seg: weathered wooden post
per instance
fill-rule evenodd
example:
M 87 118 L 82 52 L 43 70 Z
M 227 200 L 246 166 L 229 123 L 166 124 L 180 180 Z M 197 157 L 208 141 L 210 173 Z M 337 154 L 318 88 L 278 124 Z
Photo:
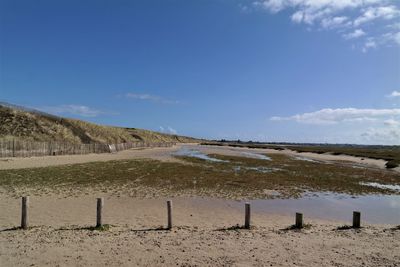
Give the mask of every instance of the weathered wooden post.
M 246 229 L 250 229 L 250 222 L 251 214 L 250 203 L 245 203 L 245 227 Z
M 353 226 L 351 227 L 356 228 L 360 228 L 361 226 L 361 213 L 358 211 L 354 211 L 353 214 Z
M 101 227 L 103 225 L 102 222 L 102 214 L 104 203 L 104 199 L 102 198 L 97 198 L 97 210 L 96 223 L 96 227 Z
M 15 139 L 13 139 L 13 144 L 12 142 L 13 146 L 12 144 L 12 152 L 13 150 L 12 154 L 13 152 L 13 157 L 15 157 Z
M 167 202 L 167 208 L 168 220 L 168 224 L 167 229 L 172 229 L 172 202 L 173 201 L 169 200 Z
M 303 228 L 303 214 L 301 213 L 296 213 L 295 223 L 295 227 L 298 228 Z
M 26 197 L 22 197 L 22 205 L 21 222 L 21 228 L 27 230 L 29 226 L 28 212 L 29 204 L 29 197 L 25 196 Z

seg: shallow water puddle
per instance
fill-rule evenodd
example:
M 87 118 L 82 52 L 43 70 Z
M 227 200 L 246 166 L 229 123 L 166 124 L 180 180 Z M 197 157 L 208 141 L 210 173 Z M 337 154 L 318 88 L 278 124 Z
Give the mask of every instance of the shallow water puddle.
M 382 184 L 374 182 L 365 183 L 361 182 L 360 185 L 368 186 L 384 189 L 388 189 L 396 191 L 399 191 L 400 193 L 400 185 L 390 185 Z
M 362 215 L 362 221 L 379 224 L 392 224 L 396 225 L 400 224 L 400 195 L 372 195 L 355 197 L 345 194 L 317 193 L 312 196 L 306 196 L 299 199 L 278 199 L 256 200 L 251 201 L 253 210 L 258 212 L 267 213 L 272 213 L 288 215 L 292 215 L 296 212 L 302 212 L 306 218 L 316 218 L 332 220 L 341 220 L 351 222 L 353 211 L 360 211 Z
M 191 149 L 186 147 L 182 147 L 176 152 L 172 155 L 183 156 L 185 156 L 197 158 L 209 161 L 216 162 L 228 162 L 230 161 L 213 158 L 203 153 L 198 150 Z
M 263 154 L 254 153 L 248 152 L 242 152 L 240 153 L 246 156 L 246 157 L 258 159 L 265 160 L 272 160 L 271 158 Z
M 265 167 L 261 166 L 257 167 L 249 167 L 235 166 L 234 169 L 235 172 L 238 172 L 242 170 L 242 169 L 247 170 L 252 170 L 263 173 L 270 173 L 276 171 L 282 171 L 283 169 L 271 167 Z
M 337 225 L 351 225 L 353 211 L 361 211 L 361 223 L 400 225 L 400 195 L 371 195 L 355 197 L 345 194 L 323 193 L 312 194 L 314 195 L 308 195 L 298 199 L 260 199 L 243 201 L 239 201 L 216 198 L 202 197 L 190 198 L 190 201 L 200 204 L 210 206 L 231 207 L 243 211 L 245 202 L 250 202 L 252 211 L 256 213 L 268 215 L 270 214 L 290 216 L 294 218 L 295 213 L 299 212 L 303 213 L 305 223 L 309 223 L 309 220 L 316 219 L 338 221 L 342 221 Z M 264 190 L 267 195 L 277 197 L 280 195 L 278 191 L 272 190 Z
M 298 156 L 293 157 L 297 160 L 307 161 L 310 162 L 314 162 L 319 163 L 321 162 L 310 158 L 309 158 Z

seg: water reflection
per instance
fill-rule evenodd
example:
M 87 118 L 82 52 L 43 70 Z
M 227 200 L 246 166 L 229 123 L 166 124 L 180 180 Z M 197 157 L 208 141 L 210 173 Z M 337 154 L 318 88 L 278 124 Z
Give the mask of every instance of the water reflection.
M 369 186 L 383 189 L 389 189 L 391 190 L 400 192 L 400 185 L 392 185 L 382 184 L 374 182 L 365 183 L 361 182 L 360 184 L 365 186 Z
M 197 158 L 209 161 L 216 162 L 229 162 L 229 161 L 213 158 L 203 153 L 198 150 L 191 149 L 186 147 L 183 147 L 178 150 L 178 151 L 174 153 L 174 155 L 179 156 L 185 156 Z
M 264 160 L 272 160 L 271 158 L 263 154 L 254 153 L 248 152 L 242 152 L 240 153 L 246 156 L 246 157 L 259 159 Z
M 298 199 L 283 199 L 255 200 L 251 201 L 253 210 L 260 212 L 292 215 L 296 212 L 303 212 L 305 217 L 335 220 L 351 221 L 353 211 L 361 211 L 362 215 L 362 220 L 370 223 L 389 224 L 400 224 L 400 196 L 396 195 L 371 195 L 355 197 L 345 194 L 319 193 L 312 196 L 308 196 Z

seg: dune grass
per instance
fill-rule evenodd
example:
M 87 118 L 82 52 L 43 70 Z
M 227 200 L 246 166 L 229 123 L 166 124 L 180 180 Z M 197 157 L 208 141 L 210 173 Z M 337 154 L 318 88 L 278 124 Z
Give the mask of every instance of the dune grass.
M 86 143 L 96 143 L 111 144 L 140 141 L 151 142 L 197 142 L 198 140 L 193 138 L 168 134 L 133 128 L 126 128 L 100 125 L 80 120 L 63 118 L 37 111 L 29 111 L 21 109 L 2 106 L 0 102 L 0 138 L 4 140 L 10 140 L 15 139 L 27 141 L 52 142 L 62 142 L 75 144 Z

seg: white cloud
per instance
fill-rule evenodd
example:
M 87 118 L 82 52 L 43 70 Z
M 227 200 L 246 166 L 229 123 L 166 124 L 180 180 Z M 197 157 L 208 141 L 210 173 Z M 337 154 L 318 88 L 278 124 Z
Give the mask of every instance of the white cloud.
M 76 115 L 84 117 L 95 117 L 102 114 L 107 114 L 107 112 L 105 112 L 95 109 L 91 108 L 87 106 L 81 105 L 69 104 L 71 105 L 50 106 L 48 106 L 37 108 L 38 110 L 53 114 L 58 114 L 56 115 L 65 114 L 69 114 Z
M 394 91 L 390 94 L 386 97 L 389 97 L 393 98 L 396 97 L 400 97 L 400 91 L 395 91 L 397 90 Z
M 148 94 L 138 93 L 128 93 L 125 95 L 127 98 L 141 100 L 145 101 L 149 101 L 157 103 L 168 104 L 179 104 L 179 101 L 174 100 L 166 99 L 160 96 Z
M 400 31 L 398 32 L 389 32 L 382 35 L 382 38 L 384 42 L 393 42 L 399 45 L 400 45 Z
M 308 113 L 298 114 L 292 116 L 286 117 L 271 117 L 270 120 L 275 121 L 295 121 L 300 123 L 313 124 L 327 125 L 332 124 L 336 124 L 342 122 L 358 122 L 375 121 L 381 119 L 386 119 L 391 116 L 400 116 L 400 109 L 368 109 L 346 108 L 341 108 L 335 109 L 328 108 L 317 111 Z
M 330 17 L 321 19 L 321 23 L 322 27 L 326 29 L 331 29 L 339 27 L 348 26 L 349 26 L 348 19 L 346 16 L 337 16 L 339 17 L 334 17 L 330 18 Z
M 366 33 L 361 29 L 355 29 L 353 32 L 345 34 L 342 36 L 346 39 L 355 39 L 365 35 Z
M 310 26 L 314 25 L 324 29 L 347 29 L 348 33 L 341 35 L 347 40 L 359 38 L 365 35 L 365 32 L 359 28 L 360 25 L 367 24 L 374 27 L 370 34 L 373 34 L 378 39 L 383 36 L 381 31 L 391 29 L 387 34 L 391 38 L 385 38 L 377 42 L 367 41 L 367 44 L 361 47 L 362 51 L 366 52 L 369 48 L 388 43 L 392 43 L 400 45 L 400 33 L 397 34 L 398 29 L 393 20 L 400 18 L 400 6 L 393 1 L 389 0 L 256 0 L 253 4 L 256 8 L 260 8 L 268 11 L 273 14 L 277 13 L 284 10 L 288 10 L 292 12 L 290 17 L 293 22 L 298 24 L 303 23 Z
M 178 133 L 177 130 L 176 130 L 173 128 L 169 126 L 166 127 L 166 128 L 162 126 L 159 127 L 160 131 L 160 132 L 165 133 L 176 135 Z
M 394 18 L 399 16 L 400 12 L 398 8 L 395 6 L 392 5 L 388 6 L 377 6 L 369 7 L 364 10 L 362 15 L 358 17 L 354 20 L 354 25 L 356 26 L 378 19 L 382 19 L 389 20 L 394 19 Z
M 169 133 L 173 134 L 177 134 L 177 130 L 173 129 L 172 127 L 168 126 L 167 129 Z
M 366 53 L 369 49 L 374 48 L 378 47 L 377 46 L 377 44 L 373 38 L 369 38 L 364 44 L 363 49 L 362 47 L 362 52 Z
M 400 121 L 397 121 L 393 119 L 387 119 L 389 120 L 385 120 L 384 123 L 385 125 L 392 126 L 400 126 Z

